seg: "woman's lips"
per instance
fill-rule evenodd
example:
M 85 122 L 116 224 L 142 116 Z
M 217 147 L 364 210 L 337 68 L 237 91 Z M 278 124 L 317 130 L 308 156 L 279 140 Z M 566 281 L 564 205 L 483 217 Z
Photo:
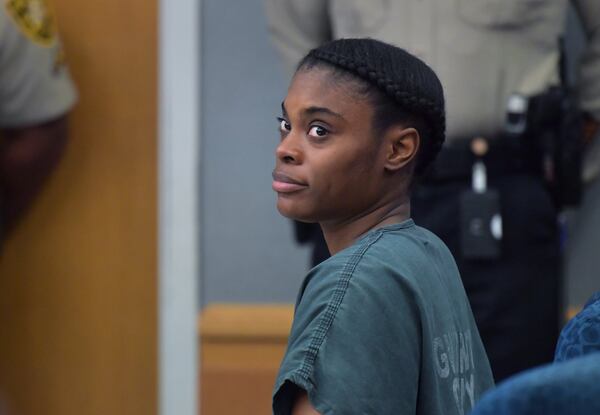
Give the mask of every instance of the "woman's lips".
M 272 186 L 273 190 L 278 193 L 290 193 L 298 191 L 304 189 L 308 187 L 305 183 L 303 183 L 298 180 L 291 177 L 284 173 L 276 171 L 273 171 L 272 175 L 273 179 Z

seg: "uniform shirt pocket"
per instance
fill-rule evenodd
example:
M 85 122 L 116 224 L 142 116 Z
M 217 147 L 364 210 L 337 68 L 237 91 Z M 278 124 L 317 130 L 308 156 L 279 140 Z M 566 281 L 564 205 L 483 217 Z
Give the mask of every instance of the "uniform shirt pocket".
M 389 16 L 390 4 L 391 0 L 332 0 L 330 3 L 330 15 L 334 17 L 334 32 L 337 37 L 360 36 L 364 36 L 376 31 L 382 26 Z
M 536 20 L 543 16 L 544 10 L 548 5 L 548 3 L 555 3 L 555 0 L 456 0 L 457 6 L 459 16 L 468 23 L 476 25 L 497 28 L 512 28 L 519 27 Z

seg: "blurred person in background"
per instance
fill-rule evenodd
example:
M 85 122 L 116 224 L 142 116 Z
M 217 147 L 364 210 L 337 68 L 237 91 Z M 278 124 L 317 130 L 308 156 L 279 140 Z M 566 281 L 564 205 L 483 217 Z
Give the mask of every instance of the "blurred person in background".
M 12 230 L 41 189 L 44 182 L 58 162 L 67 142 L 67 115 L 76 100 L 76 92 L 65 64 L 65 57 L 57 32 L 54 19 L 45 0 L 1 0 L 0 10 L 0 246 L 8 233 Z M 0 393 L 0 415 L 6 415 L 10 413 Z
M 579 201 L 581 145 L 596 135 L 600 118 L 600 2 L 596 0 L 573 0 L 587 35 L 587 44 L 579 68 L 576 106 L 561 80 L 562 53 L 560 40 L 564 34 L 568 0 L 266 0 L 266 11 L 273 40 L 290 75 L 305 52 L 333 38 L 370 37 L 386 41 L 406 49 L 428 63 L 439 75 L 446 92 L 448 127 L 447 142 L 429 173 L 414 189 L 412 201 L 414 221 L 437 234 L 447 244 L 457 261 L 496 380 L 501 380 L 514 373 L 552 360 L 561 322 L 561 263 L 557 215 L 560 208 Z M 322 249 L 321 232 L 312 225 L 299 239 L 307 240 L 310 233 L 317 252 Z
M 39 192 L 45 180 L 59 161 L 67 141 L 67 115 L 76 100 L 76 92 L 65 64 L 65 56 L 58 35 L 55 21 L 45 0 L 1 0 L 2 6 L 0 12 L 0 221 L 0 242 L 10 232 Z

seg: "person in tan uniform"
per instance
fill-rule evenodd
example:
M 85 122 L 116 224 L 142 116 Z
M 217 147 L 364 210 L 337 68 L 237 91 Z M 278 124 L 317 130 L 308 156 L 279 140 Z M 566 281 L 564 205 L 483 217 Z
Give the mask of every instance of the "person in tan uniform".
M 10 232 L 39 192 L 44 182 L 59 160 L 67 142 L 67 116 L 77 99 L 77 94 L 65 63 L 64 52 L 58 36 L 55 21 L 45 0 L 0 0 L 0 247 L 6 234 Z M 0 393 L 0 414 L 6 415 L 10 412 L 3 397 Z
M 304 53 L 326 41 L 339 38 L 370 37 L 392 43 L 421 58 L 435 70 L 444 86 L 447 106 L 447 142 L 429 176 L 418 185 L 413 194 L 412 213 L 416 223 L 433 231 L 447 244 L 456 259 L 497 381 L 524 369 L 552 360 L 560 325 L 560 253 L 556 206 L 545 182 L 542 162 L 535 165 L 521 148 L 526 140 L 538 139 L 534 134 L 507 138 L 507 104 L 512 101 L 514 110 L 524 110 L 551 87 L 561 84 L 559 40 L 564 34 L 568 0 L 265 0 L 265 9 L 272 38 L 290 75 Z M 595 136 L 600 118 L 600 3 L 596 0 L 573 0 L 573 4 L 581 17 L 588 43 L 579 66 L 577 100 L 585 118 L 587 137 Z M 489 229 L 478 221 L 483 217 L 489 220 Z
M 7 235 L 40 190 L 44 181 L 51 172 L 60 158 L 67 141 L 67 115 L 76 100 L 76 92 L 65 63 L 64 53 L 57 32 L 55 21 L 45 0 L 1 0 L 0 15 L 0 173 L 0 235 Z

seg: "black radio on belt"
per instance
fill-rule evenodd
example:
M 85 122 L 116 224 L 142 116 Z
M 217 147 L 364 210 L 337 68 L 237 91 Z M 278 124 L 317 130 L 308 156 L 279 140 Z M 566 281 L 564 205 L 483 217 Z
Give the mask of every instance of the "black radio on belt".
M 511 96 L 507 104 L 506 133 L 510 136 L 519 138 L 522 143 L 526 162 L 529 168 L 544 179 L 557 206 L 559 207 L 576 205 L 580 202 L 582 190 L 581 172 L 583 119 L 577 106 L 567 88 L 554 86 L 539 94 L 529 97 L 516 94 Z
M 466 259 L 479 260 L 492 260 L 501 257 L 502 223 L 500 196 L 498 190 L 487 187 L 487 168 L 480 157 L 487 153 L 487 144 L 483 139 L 478 138 L 473 141 L 472 151 L 479 158 L 472 166 L 472 176 L 471 189 L 467 189 L 461 192 L 459 200 L 460 246 L 462 257 Z

